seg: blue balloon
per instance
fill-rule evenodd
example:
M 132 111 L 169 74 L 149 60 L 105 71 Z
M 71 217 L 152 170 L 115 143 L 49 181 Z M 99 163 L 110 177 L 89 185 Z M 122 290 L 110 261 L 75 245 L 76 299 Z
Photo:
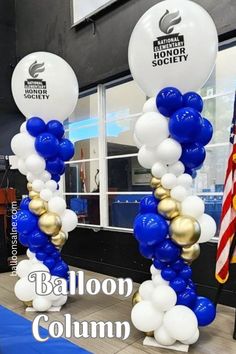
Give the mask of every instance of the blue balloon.
M 53 159 L 48 159 L 46 162 L 46 170 L 53 175 L 60 175 L 64 173 L 65 169 L 65 165 L 63 161 L 58 157 L 57 157 Z
M 20 209 L 23 210 L 29 210 L 29 204 L 31 201 L 31 200 L 28 196 L 27 198 L 23 198 L 20 204 Z
M 191 143 L 193 144 L 186 144 L 182 146 L 182 155 L 180 159 L 185 166 L 186 167 L 190 169 L 194 169 L 196 168 L 203 163 L 206 157 L 206 151 L 204 147 L 200 144 L 196 143 Z
M 183 106 L 186 107 L 190 107 L 196 110 L 201 113 L 203 109 L 203 101 L 200 95 L 195 92 L 187 92 L 187 93 L 183 95 Z
M 37 117 L 33 117 L 28 120 L 27 119 L 26 126 L 27 130 L 31 136 L 36 137 L 40 134 L 44 132 L 46 129 L 46 125 L 44 121 L 41 118 Z
M 168 285 L 174 289 L 176 293 L 180 293 L 186 290 L 186 288 L 187 284 L 186 284 L 185 280 L 179 277 L 176 278 L 169 282 L 171 283 Z
M 134 234 L 136 238 L 140 243 L 152 246 L 159 243 L 165 239 L 168 233 L 168 228 L 169 228 L 167 223 L 163 217 L 159 215 L 151 213 L 140 215 L 135 219 L 134 226 Z
M 188 287 L 192 289 L 196 290 L 197 287 L 196 286 L 192 279 L 189 279 L 188 283 Z
M 46 253 L 42 251 L 38 251 L 37 253 L 36 251 L 36 258 L 40 261 L 44 261 L 46 259 L 47 255 Z
M 200 133 L 202 128 L 203 120 L 201 116 L 197 111 L 192 108 L 182 108 L 176 112 L 172 115 L 169 121 L 169 130 L 172 138 L 181 143 L 189 143 L 197 141 L 198 136 Z
M 187 280 L 191 278 L 192 276 L 192 270 L 190 266 L 186 265 L 185 265 L 183 269 L 179 272 L 179 276 L 184 279 Z
M 157 213 L 157 209 L 158 203 L 157 199 L 152 196 L 145 196 L 140 202 L 140 212 L 141 214 L 150 213 Z
M 49 268 L 50 271 L 53 267 L 55 267 L 56 263 L 55 259 L 54 259 L 51 257 L 46 257 L 43 262 L 44 265 Z
M 32 253 L 36 253 L 40 251 L 41 250 L 40 247 L 31 245 L 29 245 L 29 249 Z
M 62 123 L 56 120 L 52 120 L 48 122 L 46 126 L 47 131 L 56 137 L 56 138 L 61 139 L 65 133 L 64 128 Z
M 171 268 L 176 271 L 177 271 L 177 272 L 182 270 L 184 268 L 185 264 L 183 260 L 181 259 L 176 260 L 174 263 L 171 263 Z
M 65 278 L 67 277 L 67 272 L 68 274 L 69 269 L 68 265 L 63 261 L 61 261 L 57 263 L 56 264 L 51 271 L 51 275 L 52 275 Z
M 154 260 L 153 264 L 156 269 L 161 270 L 165 268 L 166 266 L 166 264 L 157 259 L 154 259 Z
M 64 161 L 68 161 L 73 157 L 75 152 L 73 143 L 69 140 L 67 139 L 63 139 L 60 141 L 59 154 L 60 158 Z
M 198 325 L 201 326 L 206 326 L 212 323 L 214 320 L 216 316 L 216 308 L 214 304 L 207 298 L 203 297 L 197 297 L 197 299 L 193 308 L 193 310 L 198 320 Z
M 43 252 L 47 253 L 46 254 L 50 255 L 56 251 L 56 250 L 55 246 L 51 243 L 50 242 L 43 248 Z
M 142 256 L 148 259 L 152 259 L 154 257 L 155 251 L 155 246 L 149 246 L 145 244 L 140 244 L 139 246 L 139 250 Z
M 213 127 L 210 121 L 205 118 L 203 118 L 202 128 L 200 133 L 197 139 L 197 142 L 201 143 L 204 146 L 208 144 L 211 140 L 213 135 Z
M 196 169 L 191 169 L 187 167 L 185 169 L 185 173 L 188 174 L 194 179 L 197 177 L 197 173 Z
M 160 113 L 167 117 L 169 117 L 175 112 L 183 106 L 183 97 L 181 93 L 177 88 L 171 87 L 167 87 L 162 90 L 161 90 L 157 96 L 156 100 L 156 104 L 158 109 Z
M 28 238 L 30 246 L 40 247 L 44 247 L 48 242 L 48 236 L 42 232 L 38 229 L 37 229 L 30 233 L 28 237 Z
M 59 174 L 52 174 L 51 177 L 51 179 L 58 183 L 59 182 L 61 177 L 60 176 Z
M 26 233 L 28 234 L 32 232 L 37 226 L 38 222 L 38 218 L 33 214 L 29 211 L 25 210 L 22 210 L 17 213 L 17 229 L 18 233 Z
M 60 255 L 61 254 L 57 251 L 56 251 L 52 253 L 51 254 L 50 256 L 57 261 L 61 258 Z
M 24 233 L 20 234 L 19 234 L 18 238 L 21 245 L 23 245 L 25 247 L 29 247 L 28 236 L 28 234 L 22 234 Z
M 176 261 L 180 255 L 181 251 L 180 247 L 179 247 L 173 243 L 170 239 L 166 239 L 166 240 L 157 245 L 155 253 L 155 257 L 162 262 L 169 263 Z
M 196 292 L 192 289 L 186 289 L 186 290 L 182 292 L 177 295 L 177 305 L 181 305 L 186 306 L 190 308 L 192 308 L 194 305 L 196 301 L 197 297 Z
M 177 274 L 172 268 L 168 267 L 166 268 L 164 268 L 161 273 L 162 278 L 167 281 L 170 281 L 176 278 Z
M 35 148 L 38 153 L 43 157 L 47 159 L 47 158 L 51 158 L 57 155 L 58 154 L 59 146 L 59 142 L 57 138 L 53 135 L 50 133 L 46 132 L 39 135 L 38 135 L 35 141 Z

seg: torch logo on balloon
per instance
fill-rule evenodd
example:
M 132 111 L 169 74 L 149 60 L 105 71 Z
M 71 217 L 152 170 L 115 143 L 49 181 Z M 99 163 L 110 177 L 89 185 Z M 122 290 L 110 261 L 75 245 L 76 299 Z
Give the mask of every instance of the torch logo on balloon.
M 46 311 L 53 307 L 59 307 L 65 304 L 68 296 L 63 295 L 57 296 L 53 294 L 46 296 L 38 296 L 35 292 L 35 284 L 29 281 L 28 275 L 33 272 L 40 271 L 49 272 L 52 277 L 52 283 L 56 286 L 60 280 L 69 281 L 69 267 L 62 259 L 60 251 L 68 239 L 68 235 L 77 225 L 77 215 L 66 207 L 66 203 L 60 192 L 58 183 L 65 172 L 65 162 L 70 160 L 74 154 L 74 147 L 71 141 L 64 136 L 65 132 L 62 122 L 73 112 L 78 100 L 78 83 L 72 68 L 62 59 L 54 54 L 43 52 L 37 52 L 29 55 L 22 59 L 15 68 L 12 79 L 12 90 L 15 101 L 18 107 L 28 120 L 20 127 L 20 133 L 15 135 L 11 142 L 11 147 L 18 160 L 18 169 L 28 180 L 27 187 L 30 195 L 21 201 L 19 210 L 17 214 L 17 228 L 19 235 L 19 240 L 22 245 L 28 248 L 27 254 L 29 259 L 21 261 L 17 267 L 17 274 L 20 278 L 15 285 L 15 295 L 28 306 L 32 306 L 37 311 Z M 31 79 L 37 87 L 33 102 L 31 104 L 24 92 L 22 84 L 28 81 L 27 77 L 28 67 L 30 75 L 35 79 Z M 44 71 L 45 80 L 50 85 L 51 93 L 47 100 L 42 100 L 39 91 L 38 82 L 41 86 L 43 81 L 35 78 Z M 64 75 L 63 80 L 64 85 L 59 85 L 55 79 L 57 73 Z M 64 96 L 65 102 L 61 101 Z
M 152 280 L 145 281 L 134 296 L 131 317 L 134 326 L 139 330 L 154 336 L 156 341 L 163 346 L 171 346 L 177 341 L 187 345 L 195 344 L 199 337 L 199 327 L 211 324 L 216 316 L 216 308 L 208 298 L 198 296 L 192 277 L 191 265 L 200 255 L 200 244 L 209 241 L 216 233 L 216 224 L 213 218 L 205 213 L 204 201 L 193 193 L 193 182 L 206 157 L 205 147 L 213 137 L 213 128 L 210 122 L 202 115 L 204 104 L 199 94 L 193 91 L 202 87 L 211 73 L 214 66 L 218 47 L 218 40 L 215 25 L 207 12 L 193 1 L 179 0 L 166 0 L 149 9 L 138 22 L 131 36 L 129 48 L 129 62 L 132 75 L 147 96 L 151 97 L 143 106 L 143 115 L 137 120 L 134 131 L 134 140 L 139 149 L 138 160 L 141 166 L 151 170 L 152 177 L 150 183 L 153 193 L 140 201 L 140 212 L 134 222 L 134 235 L 139 244 L 140 253 L 153 262 L 151 269 Z M 150 66 L 153 54 L 151 49 L 153 41 L 152 34 L 156 29 L 156 17 L 165 12 L 160 21 L 160 28 L 167 36 L 158 37 L 154 44 L 156 65 Z M 199 38 L 204 49 L 205 62 L 198 67 L 198 49 Z M 180 51 L 184 56 L 186 49 L 189 53 L 189 60 L 175 57 Z M 181 23 L 181 35 L 172 33 L 175 25 Z M 164 67 L 168 63 L 175 64 Z

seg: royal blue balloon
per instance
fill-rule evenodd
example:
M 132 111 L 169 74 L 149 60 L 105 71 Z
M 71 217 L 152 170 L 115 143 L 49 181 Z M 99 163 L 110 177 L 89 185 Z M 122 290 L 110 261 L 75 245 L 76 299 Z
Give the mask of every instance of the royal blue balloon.
M 46 257 L 43 262 L 44 265 L 50 269 L 48 270 L 50 270 L 55 267 L 56 263 L 55 259 L 51 257 Z
M 53 175 L 59 175 L 63 173 L 64 173 L 65 169 L 65 165 L 63 161 L 58 157 L 57 157 L 53 159 L 48 159 L 46 162 L 46 170 Z
M 60 255 L 61 254 L 57 251 L 56 251 L 52 253 L 51 254 L 50 256 L 57 261 L 61 258 Z
M 56 251 L 56 250 L 55 246 L 51 243 L 49 243 L 43 248 L 43 252 L 44 252 L 49 255 L 50 255 Z
M 177 298 L 177 305 L 181 305 L 186 306 L 190 308 L 194 308 L 193 307 L 196 301 L 197 297 L 196 292 L 192 289 L 186 289 L 186 290 L 180 293 L 178 293 Z
M 23 210 L 29 210 L 29 204 L 31 201 L 31 200 L 28 196 L 27 198 L 23 198 L 20 204 L 20 209 Z
M 155 246 L 149 246 L 145 244 L 140 244 L 139 246 L 139 250 L 142 256 L 148 259 L 152 259 L 154 257 L 155 251 Z
M 181 93 L 177 88 L 171 87 L 167 87 L 160 91 L 156 98 L 156 104 L 158 109 L 160 113 L 167 117 L 169 117 L 175 112 L 183 106 L 183 97 Z
M 168 225 L 165 219 L 161 216 L 156 214 L 150 213 L 146 214 L 140 215 L 135 219 L 134 226 L 134 234 L 137 240 L 141 243 L 147 245 L 152 246 L 159 243 L 165 239 L 168 233 Z
M 161 270 L 165 268 L 166 266 L 166 264 L 162 262 L 158 259 L 154 259 L 154 260 L 153 264 L 156 269 Z
M 157 213 L 157 209 L 158 203 L 157 199 L 152 196 L 145 196 L 140 202 L 140 212 L 141 214 L 150 213 Z
M 202 128 L 200 133 L 197 139 L 197 142 L 201 143 L 204 146 L 208 144 L 211 140 L 213 135 L 213 127 L 210 121 L 205 118 L 203 118 Z
M 73 157 L 75 152 L 73 143 L 70 140 L 66 139 L 61 139 L 60 144 L 59 150 L 59 154 L 60 158 L 64 161 L 68 161 Z
M 48 122 L 46 126 L 47 131 L 56 137 L 56 138 L 61 139 L 65 133 L 64 128 L 62 123 L 56 120 L 52 120 Z
M 40 251 L 41 251 L 40 247 L 31 245 L 29 245 L 29 249 L 32 253 L 36 253 Z
M 36 140 L 35 141 L 35 148 L 38 153 L 43 157 L 46 159 L 48 158 L 52 158 L 58 154 L 59 148 L 59 142 L 57 138 L 55 136 L 48 132 L 46 132 L 37 136 Z
M 180 293 L 186 290 L 186 288 L 187 284 L 186 284 L 185 280 L 179 277 L 176 278 L 169 282 L 171 283 L 168 285 L 174 289 L 176 293 Z
M 176 260 L 175 262 L 171 263 L 171 268 L 176 271 L 177 271 L 177 272 L 182 270 L 184 268 L 185 264 L 183 260 L 181 259 Z
M 28 236 L 28 234 L 22 234 L 24 233 L 20 234 L 19 234 L 18 238 L 21 245 L 23 245 L 25 247 L 29 247 Z
M 194 179 L 197 177 L 197 173 L 196 169 L 191 169 L 187 167 L 185 169 L 185 173 L 188 174 Z
M 200 144 L 196 143 L 192 143 L 190 144 L 186 144 L 182 146 L 182 155 L 180 159 L 182 161 L 186 168 L 190 169 L 194 169 L 203 163 L 206 157 L 206 151 L 204 147 Z
M 28 238 L 30 246 L 40 247 L 44 247 L 48 242 L 48 236 L 42 232 L 38 229 L 37 229 L 30 233 L 28 237 Z
M 216 308 L 214 304 L 208 298 L 202 297 L 197 297 L 197 299 L 193 308 L 193 310 L 198 320 L 198 325 L 201 326 L 206 326 L 212 323 L 214 320 L 216 316 Z
M 57 263 L 56 264 L 51 271 L 51 275 L 52 275 L 65 278 L 66 276 L 67 278 L 67 274 L 69 270 L 69 269 L 68 265 L 63 261 L 61 261 Z
M 192 289 L 196 290 L 196 286 L 192 279 L 189 279 L 188 283 L 188 287 L 192 288 Z
M 181 252 L 180 247 L 179 247 L 173 243 L 170 239 L 167 239 L 157 245 L 155 253 L 155 258 L 156 258 L 162 262 L 169 263 L 176 261 L 180 255 Z
M 184 279 L 187 280 L 191 278 L 192 276 L 192 270 L 190 266 L 186 265 L 185 265 L 183 269 L 179 272 L 179 276 Z
M 38 251 L 37 253 L 36 251 L 36 258 L 40 261 L 44 261 L 46 259 L 47 255 L 46 253 L 42 251 Z
M 53 174 L 52 173 L 51 179 L 58 183 L 59 182 L 61 177 L 59 176 L 61 175 Z
M 169 121 L 169 130 L 172 138 L 181 143 L 187 143 L 196 142 L 197 138 L 201 131 L 203 120 L 201 116 L 197 111 L 192 108 L 183 108 L 174 113 L 171 117 Z
M 162 278 L 167 281 L 170 281 L 176 278 L 177 276 L 177 274 L 172 268 L 168 267 L 166 268 L 164 268 L 161 273 Z
M 31 136 L 36 137 L 40 134 L 44 132 L 45 132 L 46 128 L 46 124 L 45 123 L 41 118 L 37 117 L 33 117 L 26 121 L 26 127 L 28 132 Z
M 186 107 L 190 107 L 196 110 L 201 113 L 203 109 L 203 101 L 200 95 L 195 92 L 187 92 L 187 93 L 183 95 L 183 106 Z
M 17 229 L 18 233 L 30 233 L 37 227 L 38 219 L 36 216 L 29 211 L 25 210 L 22 210 L 17 213 Z

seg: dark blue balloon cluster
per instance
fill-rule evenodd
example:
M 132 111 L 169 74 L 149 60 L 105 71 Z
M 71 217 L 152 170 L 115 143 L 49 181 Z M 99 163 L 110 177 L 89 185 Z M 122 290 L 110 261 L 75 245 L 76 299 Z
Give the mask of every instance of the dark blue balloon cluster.
M 208 144 L 212 138 L 213 134 L 213 128 L 211 123 L 205 118 L 203 118 L 201 114 L 203 109 L 203 99 L 195 92 L 189 92 L 183 95 L 181 93 L 177 88 L 167 87 L 160 91 L 156 98 L 156 104 L 159 112 L 165 116 L 170 118 L 169 125 L 170 136 L 182 145 L 182 155 L 180 159 L 185 166 L 185 172 L 189 174 L 194 178 L 196 177 L 196 171 L 201 168 L 206 156 L 206 152 L 204 146 Z
M 157 212 L 158 200 L 152 195 L 143 198 L 140 203 L 140 213 L 136 218 L 134 224 L 134 233 L 135 237 L 139 243 L 139 249 L 141 254 L 148 259 L 152 259 L 155 268 L 161 270 L 161 275 L 164 280 L 168 281 L 170 286 L 173 288 L 177 295 L 177 305 L 183 305 L 191 308 L 194 312 L 198 320 L 199 326 L 205 326 L 210 324 L 214 319 L 216 315 L 216 311 L 215 307 L 209 299 L 197 296 L 196 287 L 192 279 L 192 269 L 181 257 L 182 248 L 174 243 L 170 238 L 168 234 L 169 230 L 168 222 Z
M 64 174 L 65 170 L 65 161 L 69 160 L 73 157 L 74 153 L 74 147 L 71 141 L 63 137 L 65 132 L 62 123 L 56 120 L 51 120 L 46 124 L 42 119 L 37 117 L 33 117 L 28 120 L 26 127 L 28 132 L 31 136 L 35 137 L 35 148 L 39 155 L 45 159 L 46 165 L 46 169 L 51 175 L 53 181 L 60 182 L 60 176 Z

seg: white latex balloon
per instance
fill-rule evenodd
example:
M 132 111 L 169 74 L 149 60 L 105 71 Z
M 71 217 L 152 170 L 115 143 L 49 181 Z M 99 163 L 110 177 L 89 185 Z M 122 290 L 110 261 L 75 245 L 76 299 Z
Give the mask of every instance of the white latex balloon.
M 78 218 L 76 214 L 76 213 L 71 210 L 67 209 L 64 213 L 61 218 L 62 224 L 62 230 L 66 232 L 70 232 L 76 228 L 78 222 Z
M 180 175 L 177 179 L 177 184 L 184 187 L 188 189 L 189 188 L 192 186 L 193 182 L 193 181 L 192 177 L 188 174 L 184 174 Z
M 167 164 L 167 165 L 176 163 L 178 161 L 182 154 L 182 148 L 180 144 L 176 141 L 174 139 L 168 138 L 161 142 L 156 151 L 157 153 L 157 157 L 162 163 Z
M 26 253 L 28 258 L 31 260 L 35 258 L 35 254 L 30 251 L 30 248 L 29 250 L 28 248 Z
M 30 273 L 39 272 L 39 271 L 42 272 L 46 272 L 50 273 L 49 269 L 42 263 L 38 261 L 38 263 L 33 264 L 30 270 Z
M 141 166 L 147 169 L 151 169 L 152 167 L 155 163 L 157 159 L 156 154 L 154 149 L 149 148 L 145 146 L 142 146 L 138 153 L 138 161 Z
M 155 287 L 163 285 L 169 285 L 169 282 L 163 279 L 161 275 L 162 274 L 157 274 L 153 276 L 152 275 L 152 280 Z
M 30 272 L 31 266 L 32 268 L 32 264 L 31 260 L 21 260 L 23 261 L 19 262 L 16 268 L 16 274 L 21 278 L 27 277 Z
M 46 182 L 50 180 L 51 180 L 51 175 L 48 171 L 44 171 L 39 177 L 39 179 L 40 179 L 44 182 Z
M 149 147 L 157 146 L 159 144 L 165 139 L 169 136 L 168 122 L 166 118 L 159 113 L 155 112 L 150 112 L 143 114 L 137 121 L 135 127 L 135 135 L 140 142 L 145 145 Z
M 21 158 L 19 158 L 17 164 L 18 169 L 21 174 L 26 176 L 28 171 L 27 170 L 25 163 L 25 160 Z
M 159 162 L 156 162 L 152 167 L 152 175 L 157 178 L 160 178 L 168 172 L 167 167 L 163 164 Z
M 54 180 L 50 180 L 46 182 L 45 185 L 46 188 L 52 190 L 50 191 L 55 192 L 57 189 L 57 184 Z
M 148 99 L 145 103 L 143 107 L 143 113 L 154 112 L 158 112 L 156 104 L 156 97 L 151 97 L 153 98 Z
M 35 146 L 34 148 L 35 140 L 35 139 L 26 132 L 22 132 L 24 133 L 20 133 L 14 136 L 11 141 L 11 148 L 14 154 L 19 157 L 21 158 L 25 158 L 32 154 L 36 153 Z
M 175 292 L 170 286 L 164 285 L 160 285 L 159 287 L 158 285 L 152 293 L 151 300 L 153 305 L 159 310 L 164 312 L 168 311 L 173 307 L 176 305 L 177 300 L 177 296 Z
M 216 235 L 217 227 L 215 220 L 209 215 L 205 214 L 203 214 L 198 220 L 199 223 L 201 228 L 201 234 L 198 243 L 204 243 L 209 241 Z
M 154 336 L 158 344 L 165 346 L 169 346 L 173 345 L 176 341 L 176 340 L 169 336 L 169 335 L 166 330 L 164 326 L 161 326 L 160 328 L 154 331 Z
M 170 310 L 164 315 L 163 324 L 167 332 L 171 337 L 177 339 L 175 340 L 183 341 L 187 340 L 193 337 L 195 334 L 198 328 L 198 322 L 194 312 L 187 307 L 185 306 L 179 305 L 174 307 Z
M 141 284 L 141 286 L 139 288 L 139 293 L 142 299 L 145 300 L 150 300 L 152 296 L 152 292 L 153 293 L 155 288 L 154 287 L 153 282 L 150 280 L 148 280 Z
M 156 266 L 152 265 L 150 268 L 150 273 L 154 276 L 158 274 L 161 274 L 161 270 L 160 270 L 154 267 Z
M 168 168 L 169 173 L 171 173 L 175 175 L 177 177 L 178 177 L 183 174 L 184 174 L 185 168 L 184 164 L 180 161 L 179 161 L 172 165 L 169 165 Z
M 48 210 L 51 212 L 53 212 L 59 215 L 61 215 L 65 212 L 66 208 L 66 203 L 64 199 L 60 197 L 54 197 L 50 199 L 48 203 Z
M 130 70 L 135 81 L 149 97 L 155 96 L 159 91 L 165 87 L 177 87 L 183 92 L 192 91 L 196 91 L 202 87 L 210 75 L 214 67 L 218 48 L 218 38 L 216 28 L 214 22 L 205 9 L 192 1 L 180 0 L 167 0 L 159 3 L 149 9 L 140 19 L 134 29 L 130 40 L 128 53 Z M 204 56 L 199 55 L 199 42 L 201 52 Z
M 49 310 L 52 306 L 52 302 L 46 297 L 44 296 L 37 296 L 33 301 L 33 307 L 36 311 L 41 312 L 45 312 Z
M 31 301 L 36 297 L 35 288 L 35 284 L 31 282 L 30 283 L 26 277 L 24 277 L 17 281 L 17 282 L 15 285 L 14 291 L 17 298 L 22 301 Z
M 59 307 L 65 305 L 68 299 L 68 296 L 66 295 L 62 295 L 57 299 L 59 300 L 53 301 L 52 306 L 55 307 Z
M 42 173 L 46 166 L 45 160 L 43 158 L 36 154 L 33 154 L 28 156 L 25 162 L 26 167 L 28 170 L 30 172 L 36 175 L 38 175 Z
M 30 172 L 27 173 L 27 178 L 28 182 L 32 182 L 31 183 L 36 179 L 38 178 L 38 177 L 34 175 Z
M 136 147 L 140 149 L 141 148 L 143 144 L 138 140 L 135 134 L 134 133 L 133 138 L 134 142 Z
M 44 201 L 48 201 L 53 197 L 53 193 L 50 189 L 46 188 L 44 189 L 40 192 L 40 198 L 44 200 Z
M 32 187 L 34 191 L 39 192 L 43 189 L 44 189 L 44 182 L 42 180 L 38 179 L 34 180 L 32 183 Z
M 79 92 L 77 79 L 75 73 L 66 61 L 54 54 L 46 52 L 35 52 L 24 57 L 17 65 L 13 73 L 12 80 L 12 92 L 16 103 L 21 112 L 28 118 L 35 116 L 39 116 L 46 122 L 54 118 L 61 121 L 65 120 L 74 110 L 78 100 L 78 96 Z
M 172 198 L 179 202 L 183 202 L 186 199 L 188 195 L 188 191 L 182 186 L 177 186 L 173 188 L 170 193 Z
M 168 173 L 164 175 L 161 179 L 161 183 L 163 187 L 167 189 L 171 189 L 175 187 L 177 183 L 177 179 L 175 175 L 171 173 Z
M 197 196 L 189 196 L 182 202 L 181 207 L 181 214 L 183 215 L 190 216 L 197 219 L 201 217 L 203 215 L 205 210 L 205 206 L 203 200 Z
M 141 301 L 141 302 L 135 305 L 132 310 L 131 315 L 131 319 L 134 326 L 139 330 L 143 332 L 148 332 L 153 331 L 157 329 L 161 326 L 163 318 L 163 313 L 162 313 L 155 308 L 150 301 Z
M 20 127 L 20 132 L 22 133 L 27 132 L 26 123 L 27 122 L 23 122 L 21 126 Z
M 187 340 L 183 341 L 181 341 L 182 343 L 187 345 L 191 345 L 195 344 L 198 340 L 200 335 L 199 329 L 198 328 L 194 336 Z

